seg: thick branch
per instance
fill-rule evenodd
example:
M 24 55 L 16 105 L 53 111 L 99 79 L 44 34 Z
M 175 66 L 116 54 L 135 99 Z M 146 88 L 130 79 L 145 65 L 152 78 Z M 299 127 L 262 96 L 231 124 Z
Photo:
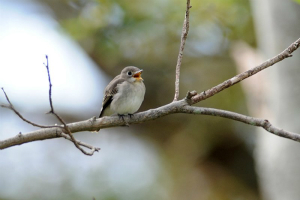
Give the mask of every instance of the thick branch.
M 218 93 L 227 88 L 232 86 L 249 77 L 273 65 L 281 61 L 286 58 L 291 57 L 293 52 L 299 48 L 300 42 L 300 38 L 299 38 L 286 49 L 281 53 L 274 57 L 266 61 L 260 65 L 253 68 L 247 71 L 237 75 L 232 78 L 227 80 L 220 84 L 197 95 L 193 97 L 191 103 L 194 104 L 198 102 L 206 99 Z
M 132 118 L 128 117 L 125 117 L 126 122 L 117 116 L 104 117 L 96 119 L 95 117 L 88 120 L 67 124 L 69 130 L 73 133 L 85 131 L 97 131 L 100 127 L 100 129 L 119 126 L 125 125 L 127 123 L 132 124 L 141 123 L 147 121 L 152 120 L 174 113 L 178 112 L 178 108 L 179 108 L 187 104 L 185 100 L 177 101 L 158 108 L 135 114 Z M 0 142 L 0 149 L 4 149 L 10 147 L 34 141 L 49 139 L 62 137 L 62 133 L 63 133 L 61 128 L 56 127 L 54 128 L 46 128 L 38 130 L 25 134 L 19 134 L 14 137 L 1 141 Z
M 190 0 L 187 0 L 186 10 L 185 17 L 182 30 L 181 38 L 181 42 L 178 56 L 176 68 L 176 72 L 175 89 L 175 93 L 174 100 L 172 101 L 177 101 L 179 97 L 179 87 L 180 69 L 182 61 L 183 53 L 187 37 L 189 29 L 189 9 L 191 8 L 190 4 Z
M 187 101 L 185 98 L 184 100 L 176 101 L 158 108 L 135 114 L 133 118 L 125 117 L 126 122 L 125 122 L 117 116 L 113 116 L 96 119 L 95 117 L 88 120 L 67 124 L 67 125 L 72 133 L 80 132 L 85 131 L 95 131 L 100 128 L 102 129 L 105 128 L 114 127 L 124 125 L 127 123 L 130 124 L 135 124 L 157 119 L 164 116 L 176 113 L 196 114 L 201 115 L 206 115 L 217 116 L 234 120 L 242 122 L 251 125 L 261 127 L 269 132 L 282 137 L 294 140 L 300 142 L 300 135 L 296 133 L 289 132 L 275 127 L 267 120 L 263 119 L 255 118 L 232 112 L 217 109 L 189 106 Z M 10 138 L 6 140 L 0 141 L 0 149 L 4 149 L 13 146 L 35 141 L 55 138 L 64 137 L 63 133 L 61 128 L 47 128 L 38 130 L 25 134 L 19 134 L 14 137 Z

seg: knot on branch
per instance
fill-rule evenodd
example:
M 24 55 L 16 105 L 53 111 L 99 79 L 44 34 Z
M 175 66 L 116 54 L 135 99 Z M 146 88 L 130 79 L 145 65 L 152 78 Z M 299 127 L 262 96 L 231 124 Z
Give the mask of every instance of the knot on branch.
M 263 128 L 267 130 L 268 130 L 271 125 L 269 121 L 266 119 L 263 121 Z
M 191 91 L 188 91 L 185 99 L 189 105 L 192 105 L 192 97 L 198 94 L 197 93 L 194 89 L 193 91 L 189 92 Z
M 299 47 L 300 43 L 297 41 L 295 42 L 289 47 L 288 48 L 288 52 L 287 50 L 288 54 L 287 53 L 286 57 L 292 57 L 291 53 L 293 52 Z

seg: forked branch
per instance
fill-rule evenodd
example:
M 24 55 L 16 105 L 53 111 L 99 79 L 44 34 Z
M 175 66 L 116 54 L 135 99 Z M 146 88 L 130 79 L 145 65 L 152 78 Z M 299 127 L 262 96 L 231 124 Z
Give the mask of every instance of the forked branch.
M 64 132 L 68 133 L 67 134 L 67 135 L 62 132 L 61 133 L 64 138 L 69 140 L 83 153 L 90 156 L 94 154 L 95 150 L 96 151 L 98 152 L 100 149 L 84 143 L 80 141 L 77 141 L 72 134 L 69 128 L 65 122 L 54 110 L 53 104 L 52 101 L 52 85 L 51 78 L 49 70 L 49 62 L 47 54 L 46 57 L 46 64 L 44 63 L 45 66 L 47 70 L 49 86 L 49 94 L 50 112 L 49 110 L 48 114 L 53 114 L 63 125 Z M 92 150 L 89 152 L 84 150 L 81 146 L 87 147 L 88 148 Z
M 2 89 L 9 104 L 8 106 L 1 106 L 3 107 L 11 109 L 23 120 L 28 123 L 42 128 L 42 129 L 25 134 L 19 134 L 14 137 L 1 141 L 0 142 L 0 149 L 4 149 L 10 147 L 34 141 L 63 137 L 73 142 L 75 146 L 87 155 L 91 155 L 100 149 L 91 146 L 75 139 L 71 133 L 86 131 L 95 131 L 100 129 L 124 125 L 126 123 L 131 124 L 142 123 L 150 120 L 154 120 L 164 116 L 176 113 L 217 116 L 233 120 L 242 122 L 247 124 L 264 128 L 267 131 L 275 135 L 300 142 L 300 134 L 290 132 L 274 127 L 268 120 L 264 119 L 255 118 L 228 111 L 211 108 L 205 108 L 190 106 L 208 98 L 265 69 L 293 55 L 290 55 L 299 48 L 300 42 L 300 38 L 297 40 L 281 53 L 259 65 L 243 73 L 237 75 L 199 94 L 196 91 L 188 92 L 186 98 L 178 101 L 179 93 L 179 83 L 180 69 L 184 47 L 189 28 L 189 18 L 190 0 L 187 0 L 186 14 L 183 26 L 180 47 L 176 68 L 175 96 L 173 102 L 155 109 L 151 109 L 146 111 L 135 114 L 133 118 L 129 118 L 125 121 L 116 116 L 105 117 L 98 119 L 94 117 L 88 120 L 67 124 L 54 112 L 51 95 L 51 86 L 52 88 L 48 64 L 48 56 L 46 65 L 47 69 L 49 82 L 49 100 L 51 109 L 50 113 L 54 114 L 63 125 L 64 126 L 44 126 L 33 123 L 23 117 L 13 106 L 5 92 L 4 89 Z M 81 146 L 91 149 L 91 152 L 85 153 L 80 146 Z
M 299 38 L 287 48 L 284 51 L 270 59 L 269 59 L 261 64 L 249 70 L 239 74 L 210 89 L 207 90 L 193 97 L 191 103 L 194 104 L 198 102 L 206 99 L 222 91 L 227 88 L 232 86 L 240 82 L 245 79 L 250 77 L 259 72 L 283 60 L 287 58 L 292 57 L 292 53 L 299 48 L 300 42 L 300 38 Z
M 72 134 L 69 128 L 62 118 L 57 114 L 54 110 L 52 99 L 52 86 L 50 74 L 49 69 L 49 63 L 47 54 L 46 56 L 46 64 L 44 63 L 45 66 L 47 70 L 48 75 L 49 87 L 49 95 L 50 111 L 46 114 L 53 114 L 63 125 L 64 126 L 53 125 L 55 126 L 48 125 L 50 126 L 40 125 L 35 123 L 23 117 L 14 107 L 4 89 L 5 88 L 1 88 L 4 94 L 9 105 L 1 105 L 1 107 L 7 108 L 13 111 L 24 121 L 34 126 L 41 128 L 48 128 L 46 129 L 53 128 L 60 129 L 61 131 L 57 130 L 56 134 L 61 137 L 63 137 L 68 140 L 72 142 L 80 151 L 86 155 L 93 155 L 95 151 L 99 151 L 101 149 L 93 146 L 80 141 L 77 141 Z M 20 132 L 17 137 L 22 140 L 28 136 L 23 136 Z M 84 150 L 81 146 L 85 147 L 91 150 L 90 152 Z M 0 141 L 0 143 L 2 142 L 4 141 Z

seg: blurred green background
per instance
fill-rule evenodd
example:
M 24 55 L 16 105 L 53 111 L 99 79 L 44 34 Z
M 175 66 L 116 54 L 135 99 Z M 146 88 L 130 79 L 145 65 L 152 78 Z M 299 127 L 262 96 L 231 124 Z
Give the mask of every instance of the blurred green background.
M 185 11 L 186 1 L 180 0 L 129 1 L 125 0 L 71 1 L 50 1 L 43 1 L 51 7 L 58 21 L 70 35 L 109 76 L 114 77 L 124 66 L 134 65 L 144 69 L 143 75 L 147 89 L 146 95 L 141 110 L 145 110 L 163 105 L 172 101 L 174 93 L 175 69 L 180 42 L 180 37 Z M 244 126 L 229 120 L 204 116 L 190 116 L 177 114 L 133 127 L 138 129 L 136 136 L 154 142 L 161 151 L 168 167 L 171 172 L 173 185 L 170 199 L 184 199 L 185 195 L 198 196 L 200 200 L 206 196 L 210 199 L 233 199 L 241 195 L 245 199 L 258 199 L 257 184 L 253 165 L 251 143 L 246 145 L 239 135 L 244 133 L 245 128 L 237 129 L 237 127 Z M 200 92 L 213 86 L 237 74 L 234 63 L 229 55 L 229 51 L 232 43 L 242 40 L 253 46 L 255 45 L 255 40 L 249 2 L 245 0 L 228 0 L 224 1 L 198 0 L 191 2 L 192 8 L 190 14 L 190 30 L 187 41 L 181 70 L 180 89 L 180 95 L 182 99 L 188 90 L 196 90 Z M 225 109 L 247 114 L 243 93 L 238 85 L 199 104 L 199 106 L 204 106 Z
M 137 125 L 133 125 L 125 131 L 133 132 L 133 137 L 151 144 L 159 156 L 163 167 L 169 176 L 164 175 L 164 170 L 148 189 L 129 193 L 126 197 L 114 190 L 109 190 L 90 193 L 86 190 L 71 190 L 69 194 L 64 194 L 64 189 L 72 186 L 72 182 L 65 182 L 61 190 L 57 189 L 57 196 L 61 199 L 104 199 L 108 200 L 119 199 L 230 199 L 260 199 L 252 154 L 253 150 L 253 140 L 252 133 L 256 129 L 230 120 L 214 117 L 178 114 Z M 140 111 L 158 107 L 172 101 L 174 96 L 175 69 L 180 42 L 181 31 L 185 13 L 186 1 L 182 0 L 156 0 L 150 1 L 136 0 L 42 0 L 34 2 L 48 8 L 52 16 L 61 26 L 61 32 L 66 32 L 72 40 L 76 41 L 89 56 L 107 75 L 109 80 L 119 73 L 125 66 L 134 65 L 144 70 L 143 76 L 147 90 L 144 102 Z M 235 64 L 230 54 L 232 46 L 236 42 L 242 41 L 254 47 L 256 47 L 252 17 L 248 0 L 191 0 L 190 21 L 190 30 L 186 44 L 181 68 L 180 87 L 180 98 L 184 98 L 187 91 L 195 90 L 201 92 L 237 74 Z M 198 106 L 218 108 L 245 114 L 248 113 L 244 94 L 239 84 L 215 96 L 196 105 Z M 92 178 L 100 178 L 95 168 L 90 177 L 92 185 L 99 188 L 104 187 Z M 67 121 L 76 121 L 82 117 L 66 115 L 62 114 Z M 91 91 L 99 94 L 99 106 L 102 98 L 102 91 Z M 94 155 L 99 160 L 104 152 Z M 125 182 L 122 187 L 129 185 L 138 183 Z M 72 154 L 81 154 L 73 147 Z M 39 200 L 41 194 L 30 198 Z M 81 140 L 85 141 L 85 136 L 79 134 Z M 125 129 L 119 128 L 119 135 Z M 164 192 L 160 193 L 158 187 Z M 87 82 L 90 77 L 85 77 Z

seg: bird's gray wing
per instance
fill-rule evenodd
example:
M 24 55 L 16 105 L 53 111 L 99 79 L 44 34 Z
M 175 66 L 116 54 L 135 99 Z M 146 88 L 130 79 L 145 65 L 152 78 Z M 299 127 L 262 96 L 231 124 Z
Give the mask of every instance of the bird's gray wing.
M 107 108 L 109 106 L 113 99 L 113 97 L 118 91 L 117 85 L 120 84 L 125 81 L 124 79 L 120 78 L 120 75 L 118 75 L 109 83 L 105 89 L 104 97 L 102 103 L 102 107 L 100 113 L 99 118 L 101 118 L 106 107 Z

